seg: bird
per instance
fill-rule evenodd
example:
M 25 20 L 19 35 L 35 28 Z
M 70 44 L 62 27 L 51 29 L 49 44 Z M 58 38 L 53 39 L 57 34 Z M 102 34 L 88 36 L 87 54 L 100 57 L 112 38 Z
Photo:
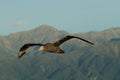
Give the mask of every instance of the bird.
M 30 47 L 36 46 L 40 46 L 38 50 L 41 51 L 45 51 L 53 53 L 63 54 L 66 52 L 58 47 L 60 46 L 60 45 L 69 40 L 75 38 L 83 41 L 88 43 L 92 45 L 94 45 L 94 43 L 79 37 L 74 36 L 70 35 L 68 35 L 64 37 L 63 38 L 56 41 L 52 43 L 40 44 L 42 43 L 27 43 L 23 45 L 20 49 L 18 53 L 18 58 L 20 58 L 25 54 L 27 49 Z

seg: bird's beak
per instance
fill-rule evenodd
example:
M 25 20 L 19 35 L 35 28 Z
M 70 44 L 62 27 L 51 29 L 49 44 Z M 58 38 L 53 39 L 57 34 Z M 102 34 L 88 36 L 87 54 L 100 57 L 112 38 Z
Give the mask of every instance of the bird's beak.
M 18 58 L 21 58 L 25 53 L 25 51 L 20 51 L 18 54 Z

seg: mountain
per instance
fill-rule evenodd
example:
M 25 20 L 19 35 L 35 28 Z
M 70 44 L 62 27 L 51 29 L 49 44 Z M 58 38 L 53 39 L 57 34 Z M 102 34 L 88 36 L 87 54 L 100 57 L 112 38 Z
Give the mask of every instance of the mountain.
M 11 34 L 7 36 L 0 36 L 0 80 L 120 80 L 120 48 L 120 28 L 114 28 L 98 32 L 92 31 L 85 33 L 83 33 L 71 34 L 65 31 L 61 31 L 48 25 L 41 25 L 41 26 L 35 29 L 28 31 L 19 32 Z M 60 54 L 55 54 L 42 51 L 40 53 L 38 50 L 39 47 L 33 47 L 29 48 L 26 54 L 20 59 L 18 59 L 17 54 L 21 46 L 26 43 L 33 43 L 31 42 L 39 43 L 43 43 L 52 42 L 64 37 L 64 36 L 68 35 L 74 35 L 94 42 L 96 44 L 92 46 L 82 41 L 76 40 L 78 39 L 73 39 L 66 42 L 62 45 L 60 46 L 64 51 L 65 49 L 65 54 L 59 55 Z

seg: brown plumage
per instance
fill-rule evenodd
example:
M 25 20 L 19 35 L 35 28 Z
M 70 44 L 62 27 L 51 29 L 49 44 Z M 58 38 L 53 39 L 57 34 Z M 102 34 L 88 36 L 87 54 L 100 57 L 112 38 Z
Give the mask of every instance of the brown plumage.
M 30 47 L 35 46 L 41 46 L 39 49 L 39 51 L 43 51 L 42 50 L 49 52 L 56 53 L 61 53 L 59 54 L 64 53 L 64 51 L 58 47 L 61 45 L 61 44 L 70 39 L 75 38 L 79 39 L 88 43 L 92 45 L 93 45 L 93 43 L 87 40 L 74 36 L 71 36 L 69 35 L 65 37 L 52 43 L 41 44 L 31 43 L 24 44 L 20 49 L 18 55 L 19 58 L 23 56 L 24 55 L 26 50 Z

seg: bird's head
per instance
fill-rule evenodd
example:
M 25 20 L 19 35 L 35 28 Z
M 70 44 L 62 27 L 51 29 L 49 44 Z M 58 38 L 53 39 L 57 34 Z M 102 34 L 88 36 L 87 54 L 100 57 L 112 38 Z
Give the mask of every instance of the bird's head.
M 44 50 L 44 46 L 41 46 L 39 49 L 39 51 L 43 51 Z

